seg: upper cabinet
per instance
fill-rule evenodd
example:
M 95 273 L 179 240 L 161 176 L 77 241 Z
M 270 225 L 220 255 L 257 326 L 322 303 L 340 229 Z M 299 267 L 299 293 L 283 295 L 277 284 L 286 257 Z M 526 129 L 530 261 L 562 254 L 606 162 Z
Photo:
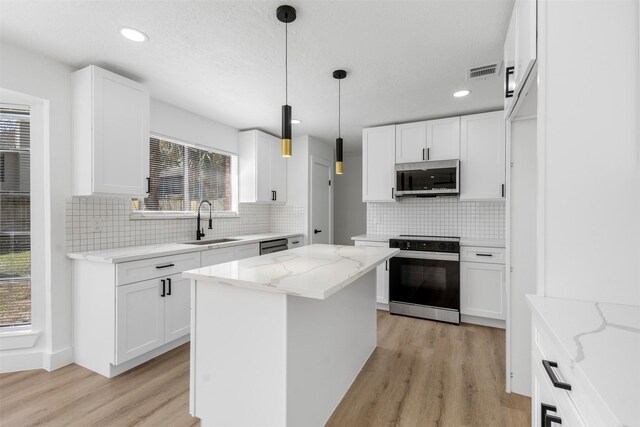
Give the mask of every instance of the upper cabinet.
M 505 80 L 505 104 L 504 113 L 506 117 L 510 115 L 512 109 L 518 99 L 537 57 L 537 0 L 516 0 L 513 10 L 504 46 Z
M 286 159 L 281 156 L 280 139 L 273 136 L 257 130 L 252 130 L 239 133 L 239 201 L 245 203 L 251 202 L 286 203 L 286 178 L 287 168 Z
M 362 149 L 363 151 L 363 202 L 394 202 L 395 185 L 394 180 L 395 175 L 394 170 L 395 165 L 396 143 L 396 125 L 378 127 L 363 129 Z
M 460 124 L 461 133 L 460 146 L 460 200 L 502 200 L 505 196 L 505 181 L 506 177 L 505 162 L 505 124 L 502 110 L 493 112 L 460 117 Z
M 73 118 L 73 149 L 74 195 L 114 195 L 134 197 L 145 197 L 147 190 L 147 180 L 149 173 L 149 93 L 143 85 L 113 73 L 92 65 L 72 74 L 73 88 L 72 100 Z
M 460 129 L 460 117 L 449 118 L 396 125 L 395 164 L 425 161 L 428 160 L 440 160 L 457 159 L 459 155 Z

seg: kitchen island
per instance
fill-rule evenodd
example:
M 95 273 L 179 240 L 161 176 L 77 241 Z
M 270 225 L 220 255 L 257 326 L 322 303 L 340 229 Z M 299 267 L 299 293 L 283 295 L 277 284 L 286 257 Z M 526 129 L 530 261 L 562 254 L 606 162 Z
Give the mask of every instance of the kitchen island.
M 201 268 L 183 273 L 184 277 L 192 280 L 190 403 L 190 414 L 200 418 L 203 426 L 323 426 L 371 354 L 376 346 L 376 267 L 395 255 L 399 250 L 384 248 L 325 245 L 311 245 L 292 250 Z

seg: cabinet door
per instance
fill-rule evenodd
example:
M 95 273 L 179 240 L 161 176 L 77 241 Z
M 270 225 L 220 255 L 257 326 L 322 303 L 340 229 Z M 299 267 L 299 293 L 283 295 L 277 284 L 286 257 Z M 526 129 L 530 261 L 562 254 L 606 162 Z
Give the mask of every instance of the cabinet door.
M 166 297 L 161 297 L 163 289 L 160 278 L 116 287 L 116 364 L 120 364 L 143 354 L 164 344 L 164 301 Z
M 271 135 L 256 131 L 255 159 L 256 177 L 256 202 L 272 202 L 271 172 L 271 168 L 274 139 Z
M 506 194 L 505 183 L 505 124 L 502 111 L 494 112 L 461 117 L 460 166 L 460 200 L 502 200 Z
M 395 163 L 403 163 L 418 162 L 427 160 L 427 122 L 423 121 L 421 122 L 409 123 L 396 125 Z
M 99 194 L 145 196 L 147 188 L 146 184 L 149 173 L 149 95 L 147 90 L 140 84 L 97 67 L 93 67 L 92 79 L 93 93 L 93 150 L 92 154 L 93 170 L 93 192 Z
M 460 136 L 460 117 L 450 118 L 428 121 L 426 126 L 427 136 L 427 160 L 446 160 L 459 158 Z
M 385 261 L 385 263 L 378 265 L 376 269 L 376 287 L 377 303 L 382 304 L 389 304 L 389 280 L 388 261 Z M 388 243 L 382 242 L 356 241 L 354 246 L 363 246 L 388 248 L 389 247 Z
M 234 259 L 237 260 L 248 258 L 256 256 L 259 256 L 260 252 L 259 245 L 257 242 L 252 244 L 243 245 L 234 247 Z
M 234 247 L 229 247 L 227 248 L 211 249 L 201 252 L 201 267 L 210 266 L 235 260 L 235 254 Z
M 517 0 L 514 6 L 514 13 L 516 18 L 515 51 L 515 68 L 514 72 L 515 90 L 514 99 L 517 98 L 536 59 L 537 54 L 536 25 L 537 7 L 536 0 Z
M 271 191 L 273 191 L 273 201 L 279 203 L 286 203 L 286 187 L 287 165 L 287 159 L 282 157 L 281 150 L 281 140 L 272 136 L 271 151 L 270 173 L 271 187 Z
M 510 21 L 504 45 L 504 61 L 505 67 L 503 81 L 504 113 L 503 113 L 504 117 L 508 117 L 512 109 L 515 97 L 515 61 L 517 9 L 514 4 L 514 7 Z
M 363 129 L 363 202 L 395 202 L 394 194 L 395 190 L 394 178 L 395 156 L 395 125 Z
M 461 312 L 463 314 L 504 320 L 506 317 L 506 287 L 505 266 L 500 264 L 491 264 L 467 262 L 460 262 Z
M 180 337 L 190 333 L 190 291 L 191 287 L 190 280 L 182 278 L 181 275 L 173 275 L 165 279 L 167 284 L 166 290 L 167 290 L 164 300 L 164 329 L 165 343 L 170 342 Z

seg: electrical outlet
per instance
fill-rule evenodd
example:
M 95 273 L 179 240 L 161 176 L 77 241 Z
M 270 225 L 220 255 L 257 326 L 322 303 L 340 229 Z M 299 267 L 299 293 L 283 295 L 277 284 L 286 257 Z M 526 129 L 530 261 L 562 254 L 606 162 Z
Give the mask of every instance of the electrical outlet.
M 91 220 L 89 227 L 89 231 L 95 233 L 101 232 L 102 228 L 102 221 L 101 217 L 93 217 Z

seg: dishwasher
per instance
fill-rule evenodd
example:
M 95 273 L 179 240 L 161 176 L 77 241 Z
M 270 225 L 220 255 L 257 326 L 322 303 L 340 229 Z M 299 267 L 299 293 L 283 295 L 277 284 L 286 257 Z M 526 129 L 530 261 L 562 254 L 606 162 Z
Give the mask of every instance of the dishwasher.
M 266 241 L 260 243 L 260 255 L 263 255 L 276 252 L 283 251 L 288 249 L 287 245 L 288 241 L 287 239 L 275 239 L 277 240 Z

